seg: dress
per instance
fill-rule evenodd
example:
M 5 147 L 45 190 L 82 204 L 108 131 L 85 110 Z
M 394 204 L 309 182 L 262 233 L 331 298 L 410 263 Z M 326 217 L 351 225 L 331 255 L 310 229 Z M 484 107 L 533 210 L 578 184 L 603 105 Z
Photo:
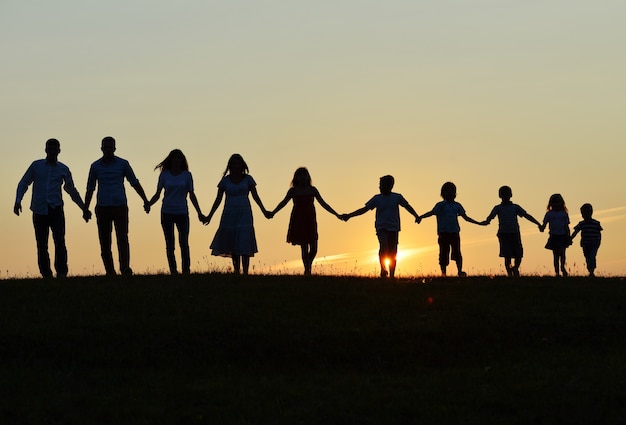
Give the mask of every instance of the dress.
M 314 205 L 314 194 L 306 195 L 293 195 L 293 207 L 290 219 L 287 236 L 287 242 L 293 245 L 299 245 L 312 243 L 317 241 L 318 237 L 316 217 L 316 213 Z
M 252 257 L 258 251 L 253 223 L 253 219 L 250 201 L 248 197 L 250 188 L 256 186 L 254 179 L 249 175 L 245 175 L 241 182 L 235 184 L 231 180 L 229 176 L 224 176 L 217 187 L 224 190 L 226 197 L 224 207 L 217 232 L 210 246 L 212 255 L 229 257 L 236 256 L 248 256 Z

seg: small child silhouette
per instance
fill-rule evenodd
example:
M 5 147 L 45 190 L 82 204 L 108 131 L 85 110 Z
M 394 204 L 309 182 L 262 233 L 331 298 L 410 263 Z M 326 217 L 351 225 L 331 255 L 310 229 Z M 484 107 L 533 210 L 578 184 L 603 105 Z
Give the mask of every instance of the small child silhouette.
M 312 185 L 310 174 L 306 167 L 300 167 L 295 171 L 291 186 L 283 200 L 278 204 L 274 210 L 269 213 L 271 218 L 291 200 L 293 200 L 293 208 L 291 213 L 287 236 L 287 242 L 293 245 L 300 245 L 305 275 L 310 275 L 312 270 L 312 264 L 317 253 L 318 245 L 318 236 L 316 214 L 314 200 L 317 200 L 322 207 L 329 212 L 339 218 L 338 213 L 324 201 L 316 187 Z
M 596 262 L 596 257 L 601 241 L 601 232 L 603 229 L 600 224 L 600 222 L 592 218 L 593 208 L 591 204 L 585 203 L 580 209 L 583 220 L 578 223 L 574 228 L 571 238 L 573 240 L 576 235 L 580 232 L 581 236 L 581 245 L 586 262 L 587 269 L 591 277 L 595 276 Z
M 441 192 L 442 201 L 438 202 L 431 211 L 419 216 L 420 220 L 435 215 L 437 219 L 438 242 L 440 250 L 439 253 L 439 262 L 441 269 L 442 275 L 446 276 L 447 268 L 450 258 L 457 263 L 458 277 L 465 277 L 466 273 L 462 269 L 463 263 L 460 245 L 460 228 L 458 220 L 459 215 L 467 221 L 476 224 L 480 224 L 479 222 L 467 216 L 465 210 L 460 203 L 455 201 L 456 195 L 456 185 L 451 182 L 447 182 L 442 185 Z
M 553 261 L 555 273 L 558 278 L 561 272 L 564 277 L 568 275 L 565 264 L 566 262 L 566 248 L 572 244 L 571 239 L 569 225 L 570 222 L 567 209 L 563 198 L 561 194 L 553 194 L 549 199 L 547 210 L 540 228 L 542 233 L 549 224 L 549 237 L 545 248 L 553 251 Z
M 519 223 L 517 217 L 523 217 L 534 223 L 540 228 L 541 224 L 521 207 L 511 201 L 512 191 L 509 186 L 501 186 L 498 192 L 502 202 L 494 207 L 486 219 L 480 225 L 488 225 L 497 215 L 499 223 L 497 235 L 499 241 L 500 249 L 499 256 L 504 258 L 504 264 L 508 277 L 519 277 L 519 268 L 523 255 L 523 248 L 521 238 Z M 510 264 L 512 259 L 514 259 L 514 263 Z
M 399 232 L 401 228 L 400 221 L 399 206 L 405 208 L 409 213 L 413 215 L 418 223 L 420 220 L 418 215 L 408 202 L 401 194 L 392 192 L 395 181 L 393 176 L 387 175 L 380 178 L 379 187 L 380 193 L 371 198 L 363 207 L 349 214 L 344 214 L 339 217 L 343 220 L 346 221 L 353 217 L 363 214 L 372 209 L 376 209 L 376 215 L 375 224 L 376 232 L 379 242 L 379 261 L 381 269 L 380 276 L 394 278 L 397 260 L 397 249 Z

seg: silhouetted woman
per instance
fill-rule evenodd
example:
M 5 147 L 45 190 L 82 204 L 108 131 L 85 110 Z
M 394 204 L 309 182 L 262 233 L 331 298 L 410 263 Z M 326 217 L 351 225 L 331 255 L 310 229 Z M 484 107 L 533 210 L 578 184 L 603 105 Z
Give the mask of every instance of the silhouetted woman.
M 209 214 L 204 220 L 205 225 L 209 223 L 220 204 L 225 193 L 226 199 L 219 226 L 210 247 L 212 255 L 219 256 L 231 257 L 235 275 L 240 273 L 241 266 L 243 266 L 243 274 L 248 274 L 250 258 L 258 251 L 255 235 L 251 205 L 248 197 L 250 193 L 265 216 L 269 218 L 269 213 L 264 207 L 256 189 L 256 183 L 249 173 L 248 167 L 242 156 L 238 154 L 233 154 L 228 161 L 227 167 L 218 185 L 218 192 L 216 198 Z
M 182 273 L 186 274 L 190 273 L 189 230 L 190 226 L 187 199 L 188 194 L 201 222 L 204 218 L 194 192 L 193 181 L 186 158 L 182 151 L 178 149 L 173 149 L 164 160 L 154 168 L 160 170 L 156 192 L 144 207 L 148 213 L 151 206 L 155 204 L 160 197 L 161 191 L 165 190 L 161 211 L 161 222 L 166 244 L 166 252 L 170 273 L 177 274 L 177 266 L 175 256 L 175 239 L 174 226 L 178 231 L 182 265 Z

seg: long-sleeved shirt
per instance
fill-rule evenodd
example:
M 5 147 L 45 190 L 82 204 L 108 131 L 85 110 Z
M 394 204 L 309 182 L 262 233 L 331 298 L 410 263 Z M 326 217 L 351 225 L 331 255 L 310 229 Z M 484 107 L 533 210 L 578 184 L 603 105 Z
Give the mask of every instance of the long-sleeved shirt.
M 33 183 L 33 190 L 30 208 L 35 214 L 48 215 L 48 207 L 57 207 L 63 205 L 61 187 L 69 194 L 73 201 L 80 205 L 83 202 L 74 184 L 71 173 L 68 167 L 60 162 L 50 163 L 45 159 L 35 161 L 31 164 L 18 184 L 16 196 L 16 203 L 20 203 L 29 186 Z
M 127 204 L 127 199 L 124 186 L 124 179 L 127 179 L 133 188 L 139 183 L 128 161 L 119 157 L 115 156 L 111 162 L 105 162 L 102 158 L 91 164 L 87 184 L 87 191 L 94 191 L 97 183 L 98 188 L 97 197 L 97 206 L 119 206 Z

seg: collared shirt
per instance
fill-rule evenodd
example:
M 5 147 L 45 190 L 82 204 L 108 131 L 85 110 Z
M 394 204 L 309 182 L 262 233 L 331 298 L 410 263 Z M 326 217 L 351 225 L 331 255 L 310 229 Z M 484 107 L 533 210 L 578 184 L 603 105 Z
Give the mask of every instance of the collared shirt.
M 48 207 L 57 207 L 63 205 L 61 189 L 62 187 L 78 205 L 82 202 L 81 198 L 74 185 L 71 173 L 68 167 L 61 162 L 49 163 L 45 159 L 35 161 L 31 164 L 18 184 L 16 196 L 16 203 L 20 203 L 29 186 L 33 183 L 33 189 L 30 208 L 35 214 L 48 215 Z
M 94 191 L 97 183 L 98 188 L 97 201 L 97 206 L 118 206 L 125 205 L 127 201 L 124 185 L 124 177 L 132 186 L 136 186 L 139 182 L 127 160 L 114 156 L 111 162 L 106 162 L 101 158 L 93 163 L 90 168 L 87 184 L 87 191 Z

